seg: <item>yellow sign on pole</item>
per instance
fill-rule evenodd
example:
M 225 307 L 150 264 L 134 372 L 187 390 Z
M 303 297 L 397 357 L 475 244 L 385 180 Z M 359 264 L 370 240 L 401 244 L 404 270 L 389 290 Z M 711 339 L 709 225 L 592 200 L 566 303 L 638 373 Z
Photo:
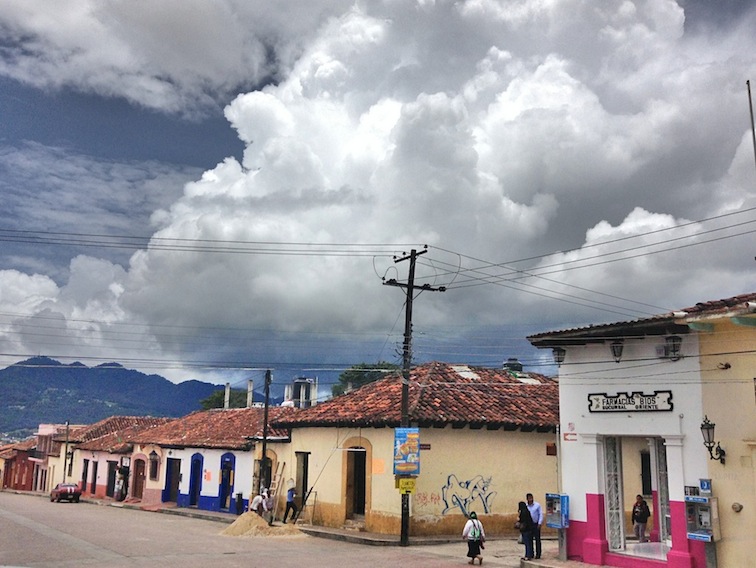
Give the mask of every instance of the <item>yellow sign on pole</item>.
M 414 494 L 416 491 L 416 478 L 411 477 L 409 478 L 399 478 L 399 489 L 401 494 Z

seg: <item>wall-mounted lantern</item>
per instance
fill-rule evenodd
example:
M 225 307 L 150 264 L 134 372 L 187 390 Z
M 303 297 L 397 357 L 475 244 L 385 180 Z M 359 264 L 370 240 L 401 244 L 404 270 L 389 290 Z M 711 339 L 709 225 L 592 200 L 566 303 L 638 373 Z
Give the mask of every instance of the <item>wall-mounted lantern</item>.
M 566 353 L 565 349 L 561 347 L 554 347 L 552 351 L 553 353 L 553 357 L 555 362 L 559 367 L 564 362 Z
M 622 357 L 624 345 L 623 340 L 614 340 L 610 345 L 611 352 L 615 362 L 619 363 Z
M 678 361 L 681 357 L 681 350 L 682 338 L 678 336 L 667 336 L 665 340 L 666 344 L 666 354 L 667 358 L 673 361 Z
M 708 417 L 706 416 L 700 428 L 704 439 L 704 445 L 707 449 L 710 455 L 710 459 L 720 461 L 720 463 L 725 464 L 726 451 L 720 446 L 719 442 L 715 442 L 715 424 L 709 421 Z

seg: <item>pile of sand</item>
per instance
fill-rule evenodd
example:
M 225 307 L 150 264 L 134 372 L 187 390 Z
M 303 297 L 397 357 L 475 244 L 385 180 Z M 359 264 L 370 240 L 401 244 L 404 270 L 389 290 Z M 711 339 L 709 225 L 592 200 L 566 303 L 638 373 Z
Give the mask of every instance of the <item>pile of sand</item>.
M 296 536 L 307 536 L 298 529 L 292 524 L 276 524 L 269 526 L 267 521 L 254 512 L 247 512 L 236 518 L 238 519 L 220 533 L 223 535 L 230 536 L 257 537 L 260 536 L 285 536 L 289 537 Z

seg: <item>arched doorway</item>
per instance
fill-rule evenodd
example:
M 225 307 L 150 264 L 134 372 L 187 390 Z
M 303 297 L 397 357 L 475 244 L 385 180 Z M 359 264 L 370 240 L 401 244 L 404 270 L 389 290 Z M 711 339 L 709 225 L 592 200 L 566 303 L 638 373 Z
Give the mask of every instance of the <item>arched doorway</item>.
M 366 507 L 366 449 L 362 447 L 349 447 L 347 451 L 346 498 L 346 516 L 349 520 L 357 517 L 364 516 Z
M 145 482 L 145 460 L 141 459 L 136 459 L 134 462 L 134 474 L 132 488 L 132 496 L 137 499 L 142 499 Z
M 198 505 L 202 482 L 203 458 L 202 454 L 194 454 L 191 459 L 191 465 L 189 491 L 189 505 L 190 507 Z

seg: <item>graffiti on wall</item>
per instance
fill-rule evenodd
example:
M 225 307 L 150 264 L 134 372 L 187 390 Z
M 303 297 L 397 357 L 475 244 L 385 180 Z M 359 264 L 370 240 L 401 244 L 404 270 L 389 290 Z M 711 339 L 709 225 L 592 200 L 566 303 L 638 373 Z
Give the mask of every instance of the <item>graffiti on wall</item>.
M 412 503 L 414 507 L 423 508 L 430 507 L 439 506 L 441 502 L 441 497 L 438 493 L 434 492 L 417 492 L 413 497 Z
M 485 478 L 479 475 L 467 480 L 460 481 L 455 474 L 448 475 L 446 486 L 442 487 L 442 499 L 445 505 L 442 515 L 459 509 L 463 515 L 467 516 L 469 512 L 481 508 L 484 513 L 489 513 L 496 493 L 490 490 L 491 482 L 491 477 Z

